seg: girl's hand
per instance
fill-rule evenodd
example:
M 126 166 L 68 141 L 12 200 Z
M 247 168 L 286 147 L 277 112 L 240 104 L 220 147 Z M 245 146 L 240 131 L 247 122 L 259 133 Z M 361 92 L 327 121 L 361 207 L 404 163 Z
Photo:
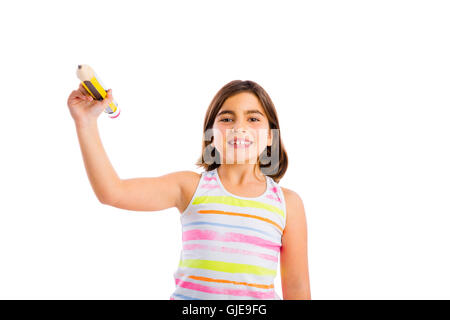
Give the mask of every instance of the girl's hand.
M 112 93 L 112 89 L 107 90 L 107 96 L 102 100 L 94 100 L 80 82 L 79 88 L 73 91 L 68 98 L 67 103 L 72 117 L 77 125 L 87 125 L 92 123 L 96 121 L 98 117 L 104 110 L 113 100 Z

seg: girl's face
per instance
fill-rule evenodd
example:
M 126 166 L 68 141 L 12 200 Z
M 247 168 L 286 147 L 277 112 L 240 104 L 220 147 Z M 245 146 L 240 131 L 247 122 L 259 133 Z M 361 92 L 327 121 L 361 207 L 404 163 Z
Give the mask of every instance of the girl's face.
M 212 143 L 216 147 L 220 154 L 220 159 L 221 163 L 231 164 L 236 163 L 247 163 L 256 164 L 258 157 L 266 147 L 267 145 L 271 145 L 271 134 L 268 120 L 263 108 L 258 98 L 254 94 L 247 92 L 241 92 L 226 99 L 214 120 L 213 131 L 214 138 Z

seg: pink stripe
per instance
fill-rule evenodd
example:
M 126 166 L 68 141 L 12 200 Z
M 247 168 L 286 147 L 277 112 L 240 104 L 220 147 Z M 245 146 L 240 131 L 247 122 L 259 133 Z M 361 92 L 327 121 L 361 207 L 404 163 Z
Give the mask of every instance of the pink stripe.
M 265 198 L 267 198 L 277 201 L 281 203 L 281 199 L 279 197 L 275 198 L 273 195 L 269 194 L 265 196 L 267 197 Z
M 220 186 L 218 185 L 204 184 L 200 187 L 204 189 L 209 189 L 220 188 Z
M 269 292 L 263 292 L 244 290 L 229 289 L 223 288 L 218 288 L 206 286 L 191 282 L 183 281 L 180 279 L 176 278 L 175 281 L 178 286 L 189 289 L 208 293 L 221 294 L 229 295 L 234 296 L 248 296 L 260 299 L 269 299 L 274 298 L 274 291 L 272 290 Z
M 248 243 L 267 248 L 268 249 L 276 251 L 280 251 L 280 247 L 277 243 L 270 241 L 254 236 L 250 236 L 238 233 L 234 233 L 230 232 L 229 233 L 221 234 L 211 230 L 205 230 L 196 229 L 183 232 L 182 237 L 183 242 L 191 240 L 210 240 L 232 242 L 239 242 Z
M 117 118 L 120 114 L 120 109 L 118 113 L 118 114 L 114 116 L 110 117 L 113 118 Z
M 229 253 L 237 253 L 246 255 L 250 255 L 257 256 L 264 259 L 269 260 L 276 262 L 278 262 L 278 258 L 275 256 L 250 251 L 225 247 L 218 247 L 210 246 L 199 244 L 184 244 L 183 247 L 184 250 L 206 249 L 209 250 L 222 252 Z
M 205 181 L 209 181 L 213 180 L 217 181 L 215 176 L 211 177 L 209 177 L 205 176 L 204 179 Z

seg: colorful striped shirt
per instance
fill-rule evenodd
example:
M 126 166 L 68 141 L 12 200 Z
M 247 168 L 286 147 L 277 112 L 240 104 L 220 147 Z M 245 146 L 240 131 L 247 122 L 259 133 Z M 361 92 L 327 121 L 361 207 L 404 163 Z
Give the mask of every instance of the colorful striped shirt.
M 182 231 L 182 246 L 178 268 L 173 274 L 175 282 L 175 291 L 170 295 L 171 300 L 187 299 L 192 300 L 282 300 L 274 289 L 274 279 L 277 273 L 278 259 L 281 246 L 281 240 L 286 220 L 286 210 L 283 192 L 276 182 L 271 177 L 266 176 L 266 191 L 258 197 L 243 197 L 232 194 L 225 189 L 221 182 L 216 169 L 202 172 L 198 186 L 187 208 L 180 216 Z

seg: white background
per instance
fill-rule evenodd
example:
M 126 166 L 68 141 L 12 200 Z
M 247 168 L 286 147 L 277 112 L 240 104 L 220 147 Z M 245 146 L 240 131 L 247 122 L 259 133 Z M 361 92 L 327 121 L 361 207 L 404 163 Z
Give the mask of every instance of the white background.
M 206 109 L 217 90 L 233 79 L 257 81 L 269 94 L 277 107 L 283 141 L 289 156 L 289 169 L 279 185 L 295 190 L 304 201 L 308 226 L 309 262 L 312 299 L 449 299 L 450 154 L 449 149 L 450 125 L 450 4 L 446 1 L 187 1 L 21 1 L 0 3 L 1 52 L 0 83 L 1 96 L 0 135 L 0 299 L 168 299 L 175 287 L 172 274 L 177 268 L 181 243 L 181 226 L 177 209 L 154 212 L 134 212 L 103 205 L 97 200 L 87 178 L 73 122 L 67 107 L 67 97 L 80 84 L 75 75 L 77 64 L 90 64 L 113 94 L 123 113 L 115 121 L 102 114 L 98 121 L 102 141 L 113 166 L 121 178 L 152 177 L 180 170 L 202 171 L 193 165 L 201 152 L 202 128 Z M 282 296 L 279 272 L 276 279 L 276 291 Z

